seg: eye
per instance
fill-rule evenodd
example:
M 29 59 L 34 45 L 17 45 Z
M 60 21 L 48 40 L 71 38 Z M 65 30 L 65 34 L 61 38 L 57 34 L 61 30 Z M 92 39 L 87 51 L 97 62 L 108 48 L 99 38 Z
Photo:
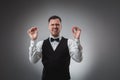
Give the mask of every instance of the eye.
M 56 24 L 56 26 L 60 26 L 60 24 Z
M 54 26 L 54 24 L 51 24 L 51 26 Z

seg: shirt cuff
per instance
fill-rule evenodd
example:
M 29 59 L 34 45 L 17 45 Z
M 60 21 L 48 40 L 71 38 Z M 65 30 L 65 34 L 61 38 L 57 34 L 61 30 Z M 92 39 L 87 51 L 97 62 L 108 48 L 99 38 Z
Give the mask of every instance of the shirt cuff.
M 33 40 L 30 41 L 30 46 L 33 47 L 35 43 L 35 41 Z
M 75 42 L 78 44 L 80 44 L 80 40 L 79 39 L 75 39 Z
M 79 39 L 75 39 L 75 41 L 78 46 L 81 51 L 82 49 L 82 45 L 81 47 L 80 40 Z

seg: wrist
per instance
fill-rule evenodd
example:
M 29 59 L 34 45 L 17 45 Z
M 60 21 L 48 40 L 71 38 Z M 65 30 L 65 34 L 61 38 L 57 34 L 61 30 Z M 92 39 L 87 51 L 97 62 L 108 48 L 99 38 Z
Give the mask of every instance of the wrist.
M 31 47 L 33 47 L 35 43 L 35 42 L 36 41 L 31 39 L 30 44 Z
M 76 43 L 80 43 L 80 40 L 76 38 L 74 39 Z

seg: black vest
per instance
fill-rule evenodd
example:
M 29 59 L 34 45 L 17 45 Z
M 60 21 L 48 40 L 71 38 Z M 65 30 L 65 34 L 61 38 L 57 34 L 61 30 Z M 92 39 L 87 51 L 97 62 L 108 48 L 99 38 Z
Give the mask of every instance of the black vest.
M 44 67 L 43 69 L 43 73 L 42 80 L 66 80 L 70 79 L 69 67 L 70 63 L 70 59 L 69 50 L 67 45 L 67 41 L 69 41 L 65 38 L 63 36 L 57 47 L 55 51 L 53 49 L 49 41 L 49 38 L 45 40 L 44 40 L 42 48 L 42 62 Z

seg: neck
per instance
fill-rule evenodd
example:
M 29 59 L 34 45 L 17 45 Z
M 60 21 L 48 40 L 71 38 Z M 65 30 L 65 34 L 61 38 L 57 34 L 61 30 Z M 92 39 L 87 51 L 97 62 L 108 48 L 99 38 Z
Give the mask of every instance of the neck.
M 50 34 L 50 37 L 55 38 L 59 38 L 61 36 L 57 35 L 59 36 L 54 36 Z
M 55 38 L 58 37 L 59 37 L 59 35 L 53 36 L 55 35 L 50 34 L 50 36 Z

